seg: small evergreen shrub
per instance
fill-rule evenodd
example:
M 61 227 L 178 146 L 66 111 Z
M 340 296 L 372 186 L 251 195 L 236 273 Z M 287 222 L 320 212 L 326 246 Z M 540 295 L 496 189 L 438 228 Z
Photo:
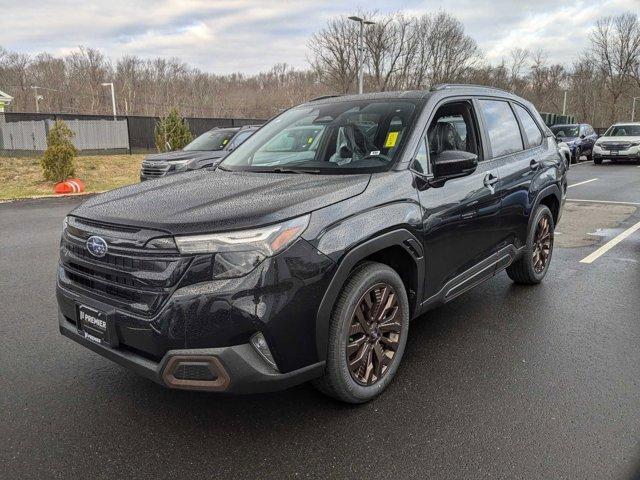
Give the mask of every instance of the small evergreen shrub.
M 50 130 L 47 137 L 47 148 L 41 161 L 41 166 L 43 171 L 43 175 L 46 180 L 57 182 L 61 182 L 74 175 L 75 171 L 75 167 L 74 160 L 78 152 L 71 140 L 75 133 L 62 121 L 56 121 Z
M 157 123 L 155 129 L 155 140 L 157 151 L 162 152 L 177 150 L 181 149 L 193 140 L 193 136 L 190 131 L 187 121 L 181 117 L 177 109 L 173 108 L 166 117 L 160 119 Z

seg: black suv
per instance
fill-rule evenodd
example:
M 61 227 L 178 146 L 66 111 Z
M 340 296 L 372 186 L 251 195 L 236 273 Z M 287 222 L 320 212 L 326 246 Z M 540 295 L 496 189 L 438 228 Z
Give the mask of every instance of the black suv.
M 559 154 L 554 137 L 530 103 L 505 91 L 475 86 L 445 85 L 422 91 L 321 98 L 293 108 L 273 119 L 233 152 L 214 170 L 200 170 L 108 192 L 87 201 L 65 219 L 57 290 L 60 332 L 82 345 L 167 387 L 228 392 L 254 392 L 280 389 L 311 380 L 324 392 L 346 402 L 361 403 L 378 395 L 393 378 L 403 355 L 411 320 L 435 306 L 451 300 L 503 270 L 518 284 L 537 284 L 547 274 L 553 250 L 554 228 L 560 218 L 566 190 L 565 163 Z
M 140 180 L 143 181 L 177 173 L 216 166 L 222 159 L 252 135 L 260 127 L 251 125 L 242 127 L 228 128 L 217 127 L 199 136 L 180 150 L 148 155 L 143 160 L 141 165 Z

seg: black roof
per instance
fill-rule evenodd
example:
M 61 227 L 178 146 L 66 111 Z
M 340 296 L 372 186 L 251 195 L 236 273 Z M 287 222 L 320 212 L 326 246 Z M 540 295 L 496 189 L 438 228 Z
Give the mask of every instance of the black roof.
M 449 91 L 459 93 L 465 95 L 487 95 L 514 98 L 521 98 L 508 91 L 497 88 L 485 86 L 468 84 L 440 84 L 432 86 L 429 90 L 417 90 L 376 92 L 360 94 L 328 95 L 323 96 L 310 100 L 304 104 L 315 104 L 332 103 L 336 101 L 370 100 L 379 99 L 426 99 L 437 92 L 444 91 Z

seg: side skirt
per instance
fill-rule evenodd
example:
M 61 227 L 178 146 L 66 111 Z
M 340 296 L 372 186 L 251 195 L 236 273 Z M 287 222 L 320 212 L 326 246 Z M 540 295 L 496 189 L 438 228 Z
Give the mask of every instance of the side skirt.
M 517 248 L 511 244 L 501 249 L 484 260 L 449 281 L 435 294 L 423 302 L 420 307 L 418 315 L 422 314 L 434 307 L 448 302 L 478 285 L 487 280 L 506 268 L 521 255 L 525 247 Z

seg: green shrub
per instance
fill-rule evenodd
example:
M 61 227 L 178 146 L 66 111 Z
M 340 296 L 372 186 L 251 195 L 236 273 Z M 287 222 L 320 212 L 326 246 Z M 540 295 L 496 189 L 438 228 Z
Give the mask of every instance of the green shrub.
M 43 175 L 46 180 L 57 182 L 61 182 L 74 175 L 75 171 L 74 160 L 78 152 L 71 140 L 74 135 L 73 131 L 62 121 L 56 121 L 50 130 L 47 137 L 47 148 L 41 161 L 41 166 L 43 171 Z
M 162 152 L 177 150 L 181 149 L 193 140 L 193 136 L 190 131 L 187 121 L 180 116 L 177 108 L 172 108 L 166 117 L 160 119 L 157 123 L 155 129 L 155 140 L 157 151 Z

